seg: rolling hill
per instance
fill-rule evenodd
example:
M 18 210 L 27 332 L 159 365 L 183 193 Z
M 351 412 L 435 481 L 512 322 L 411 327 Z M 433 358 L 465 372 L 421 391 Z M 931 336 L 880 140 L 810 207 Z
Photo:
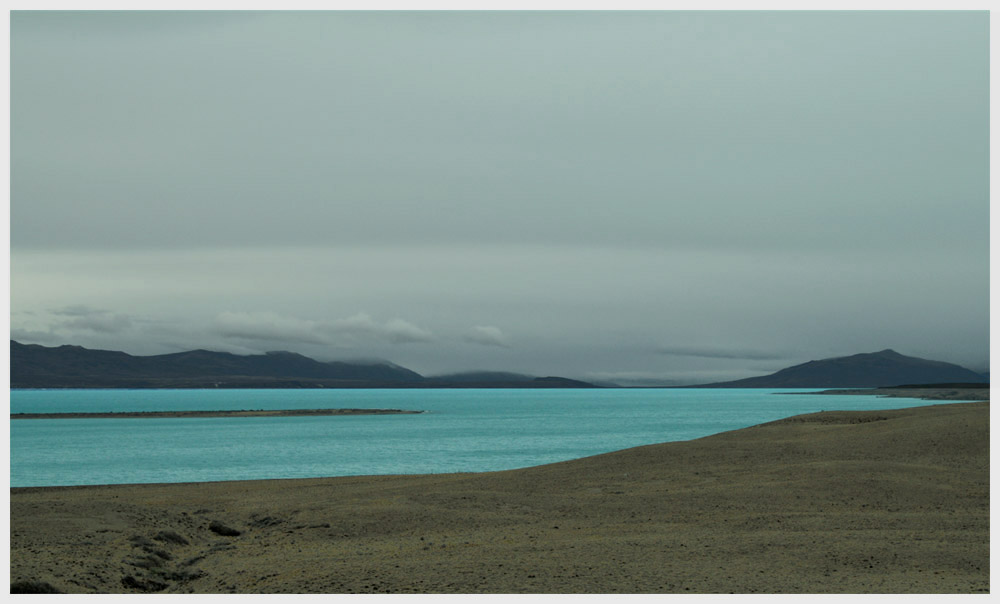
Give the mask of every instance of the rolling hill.
M 297 353 L 282 351 L 253 355 L 237 355 L 229 353 L 200 350 L 150 356 L 136 356 L 118 351 L 96 350 L 70 345 L 50 347 L 10 340 L 11 388 L 383 388 L 483 387 L 534 388 L 554 388 L 595 387 L 590 384 L 569 379 L 483 372 L 426 378 L 418 373 L 387 361 L 357 362 L 321 362 Z
M 871 388 L 895 386 L 907 384 L 964 383 L 988 383 L 988 377 L 954 364 L 906 356 L 890 349 L 881 351 L 813 361 L 786 368 L 769 375 L 732 381 L 707 384 L 691 387 L 714 388 Z

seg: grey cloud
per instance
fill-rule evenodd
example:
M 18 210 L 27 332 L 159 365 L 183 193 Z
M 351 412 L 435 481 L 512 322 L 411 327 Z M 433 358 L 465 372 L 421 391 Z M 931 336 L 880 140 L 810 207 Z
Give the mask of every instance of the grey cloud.
M 11 327 L 10 334 L 11 339 L 24 343 L 57 344 L 65 344 L 65 337 L 51 331 L 46 331 L 16 328 Z
M 464 336 L 465 341 L 482 345 L 503 347 L 504 348 L 509 347 L 509 341 L 505 334 L 498 328 L 494 326 L 473 326 Z
M 428 342 L 433 340 L 434 336 L 432 332 L 399 318 L 392 319 L 384 323 L 379 323 L 366 313 L 362 312 L 350 317 L 333 321 L 323 328 L 333 333 L 360 334 L 382 338 L 394 343 L 409 343 Z
M 789 353 L 742 348 L 709 347 L 689 346 L 664 346 L 657 349 L 658 354 L 672 356 L 693 357 L 714 359 L 751 360 L 784 360 L 790 357 Z
M 411 343 L 428 342 L 433 340 L 433 334 L 429 331 L 412 324 L 404 320 L 396 318 L 389 321 L 380 329 L 381 333 L 392 342 L 399 343 Z
M 75 330 L 87 330 L 104 333 L 117 333 L 128 329 L 132 327 L 132 322 L 127 316 L 121 315 L 107 314 L 87 317 L 82 317 L 62 322 L 60 327 Z
M 902 214 L 921 232 L 939 234 L 939 244 L 985 250 L 988 164 L 988 18 L 960 13 L 875 15 L 843 13 L 572 13 L 502 12 L 498 13 L 266 13 L 256 18 L 151 14 L 17 15 L 12 19 L 11 238 L 14 247 L 133 248 L 377 241 L 416 244 L 546 243 L 798 250 L 818 246 L 872 248 L 920 245 L 909 229 L 885 229 Z M 217 27 L 165 27 L 204 19 Z M 157 36 L 116 35 L 123 30 L 161 32 Z
M 107 312 L 107 311 L 90 307 L 82 304 L 75 304 L 63 307 L 51 309 L 49 312 L 54 315 L 60 316 L 79 317 L 91 316 L 97 314 L 102 314 Z
M 92 308 L 85 305 L 73 305 L 49 311 L 58 317 L 70 317 L 56 322 L 52 328 L 56 330 L 87 331 L 110 334 L 121 332 L 132 328 L 132 320 L 128 315 L 116 313 L 105 310 Z
M 77 300 L 133 317 L 134 328 L 119 340 L 121 349 L 142 350 L 166 340 L 195 347 L 229 342 L 250 346 L 255 340 L 226 338 L 217 333 L 212 319 L 238 299 L 283 317 L 298 317 L 290 332 L 326 342 L 300 352 L 317 356 L 376 355 L 427 373 L 484 368 L 525 372 L 581 375 L 590 371 L 678 372 L 725 365 L 727 358 L 669 356 L 656 352 L 659 347 L 687 353 L 765 356 L 789 355 L 787 364 L 890 347 L 913 355 L 978 366 L 988 359 L 989 272 L 961 253 L 900 253 L 871 256 L 861 252 L 781 254 L 694 253 L 578 247 L 482 246 L 466 249 L 377 246 L 365 248 L 302 248 L 134 253 L 109 262 L 107 252 L 11 252 L 11 323 L 13 328 L 46 331 L 56 316 L 24 316 L 22 309 L 64 308 Z M 496 346 L 471 346 L 462 337 L 485 316 L 518 334 L 516 355 Z M 152 335 L 138 317 L 156 317 L 161 331 Z M 272 336 L 276 334 L 233 323 L 245 335 Z M 427 345 L 401 346 L 399 340 L 424 340 Z M 777 370 L 783 361 L 776 359 L 763 369 Z M 300 349 L 292 342 L 267 348 Z M 153 265 L 158 279 L 147 279 Z M 391 325 L 384 317 L 402 317 Z M 751 364 L 736 359 L 739 369 Z
M 319 325 L 315 322 L 286 317 L 270 312 L 240 312 L 226 311 L 219 314 L 213 322 L 214 331 L 222 336 L 242 339 L 287 342 L 296 342 L 318 344 L 324 344 L 328 342 L 327 338 L 319 334 Z
M 372 339 L 382 340 L 397 344 L 401 344 L 432 341 L 433 335 L 430 331 L 398 318 L 381 323 L 376 321 L 367 313 L 359 313 L 348 318 L 331 321 L 317 321 L 285 316 L 271 312 L 240 312 L 226 311 L 216 316 L 213 323 L 214 331 L 222 336 L 242 339 L 324 345 L 344 345 L 339 340 L 346 336 L 359 343 Z

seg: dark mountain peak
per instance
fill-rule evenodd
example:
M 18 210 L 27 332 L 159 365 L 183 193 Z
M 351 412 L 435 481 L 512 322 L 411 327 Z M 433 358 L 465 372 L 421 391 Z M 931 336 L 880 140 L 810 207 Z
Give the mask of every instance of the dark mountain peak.
M 841 362 L 846 362 L 870 360 L 885 359 L 896 359 L 917 358 L 915 357 L 907 357 L 892 349 L 886 349 L 875 352 L 857 353 L 856 354 L 839 357 L 833 357 L 810 361 L 812 363 Z
M 889 348 L 878 352 L 864 353 L 809 362 L 783 369 L 770 375 L 705 385 L 706 387 L 751 388 L 864 388 L 888 387 L 911 383 L 986 382 L 985 377 L 965 368 L 949 363 L 907 356 Z
M 216 355 L 223 354 L 230 354 L 225 352 L 213 351 L 198 348 L 188 351 L 184 351 L 176 353 L 170 353 L 175 355 L 194 356 Z

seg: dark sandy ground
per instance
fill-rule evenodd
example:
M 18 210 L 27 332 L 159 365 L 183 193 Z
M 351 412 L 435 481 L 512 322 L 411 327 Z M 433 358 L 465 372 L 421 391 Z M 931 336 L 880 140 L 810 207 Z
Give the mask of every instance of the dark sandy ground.
M 989 591 L 989 404 L 982 401 L 887 411 L 815 413 L 691 441 L 648 446 L 557 464 L 497 473 L 370 477 L 158 485 L 11 489 L 11 590 L 53 589 L 65 592 L 518 593 L 780 593 L 984 593 Z

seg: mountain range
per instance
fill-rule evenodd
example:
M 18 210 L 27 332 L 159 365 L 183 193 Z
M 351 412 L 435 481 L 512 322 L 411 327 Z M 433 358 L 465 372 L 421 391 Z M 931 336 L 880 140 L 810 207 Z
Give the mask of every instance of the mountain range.
M 872 388 L 916 384 L 988 383 L 988 377 L 954 364 L 903 355 L 891 349 L 881 351 L 813 361 L 786 368 L 769 375 L 696 386 L 706 388 Z
M 49 347 L 10 340 L 10 387 L 15 388 L 428 388 L 590 388 L 616 385 L 592 383 L 560 377 L 538 377 L 517 373 L 482 371 L 428 377 L 387 361 L 321 362 L 297 353 L 283 351 L 246 355 L 200 350 L 149 356 L 136 356 L 118 351 L 96 350 L 70 345 Z M 878 352 L 812 361 L 783 369 L 770 375 L 688 387 L 711 388 L 869 388 L 916 384 L 961 383 L 988 383 L 988 377 L 954 364 L 910 357 L 888 349 Z
M 557 377 L 537 377 L 518 374 L 485 372 L 428 377 L 387 361 L 321 362 L 297 353 L 282 351 L 253 355 L 242 355 L 204 350 L 149 356 L 135 356 L 119 351 L 94 350 L 72 345 L 53 347 L 21 343 L 10 340 L 11 388 L 398 388 L 445 388 L 454 387 L 477 388 L 562 388 L 595 387 L 589 383 Z

